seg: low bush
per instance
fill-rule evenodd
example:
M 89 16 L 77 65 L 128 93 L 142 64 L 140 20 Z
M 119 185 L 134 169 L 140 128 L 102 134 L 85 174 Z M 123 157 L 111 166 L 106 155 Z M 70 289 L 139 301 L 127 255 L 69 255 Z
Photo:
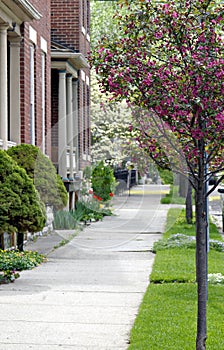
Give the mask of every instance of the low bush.
M 173 172 L 167 169 L 158 168 L 159 173 L 161 180 L 163 184 L 168 184 L 172 185 L 174 181 L 174 179 Z
M 103 161 L 100 161 L 93 169 L 91 178 L 93 191 L 95 196 L 98 200 L 102 200 L 104 202 L 111 200 L 115 191 L 116 185 L 116 179 L 115 179 L 113 170 L 109 165 L 105 165 Z

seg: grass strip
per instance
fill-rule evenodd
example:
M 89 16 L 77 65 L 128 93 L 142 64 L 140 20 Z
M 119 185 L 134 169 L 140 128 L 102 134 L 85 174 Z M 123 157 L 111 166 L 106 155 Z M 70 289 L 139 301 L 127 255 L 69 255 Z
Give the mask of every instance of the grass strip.
M 146 292 L 130 335 L 130 345 L 128 350 L 164 350 L 168 349 L 183 350 L 190 350 L 195 349 L 197 306 L 197 286 L 195 282 L 195 248 L 186 248 L 182 247 L 157 251 L 150 279 L 151 282 Z M 208 337 L 206 350 L 224 350 L 224 324 L 223 320 L 224 306 L 223 300 L 224 290 L 224 285 L 209 285 L 208 295 L 207 324 L 207 333 Z M 189 225 L 186 223 L 184 211 L 178 211 L 180 215 L 177 217 L 177 209 L 171 209 L 168 214 L 167 223 L 167 230 L 164 235 L 166 239 L 174 234 L 181 233 L 191 236 L 195 236 L 195 224 Z M 224 253 L 215 250 L 211 250 L 208 254 L 208 273 L 222 273 L 224 276 Z M 215 225 L 210 224 L 210 235 L 211 239 L 222 240 L 221 235 Z
M 195 349 L 196 317 L 197 311 L 197 303 L 196 305 L 197 295 L 196 284 L 190 283 L 184 284 L 150 284 L 144 298 L 134 325 L 131 332 L 131 336 L 129 350 L 190 350 Z M 209 285 L 209 295 L 207 315 L 208 331 L 207 350 L 224 350 L 224 332 L 223 317 L 224 309 L 223 298 L 224 286 L 218 286 Z

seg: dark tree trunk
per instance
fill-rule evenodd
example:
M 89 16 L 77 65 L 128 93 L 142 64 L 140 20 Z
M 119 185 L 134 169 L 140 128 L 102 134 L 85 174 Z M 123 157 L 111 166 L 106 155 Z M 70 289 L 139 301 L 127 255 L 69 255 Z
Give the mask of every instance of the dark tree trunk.
M 206 197 L 204 181 L 205 171 L 203 158 L 201 161 L 201 166 L 199 166 L 199 178 L 197 184 L 197 188 L 195 193 L 196 219 L 196 275 L 198 294 L 198 301 L 197 324 L 197 331 L 196 346 L 196 350 L 205 350 L 206 348 L 207 329 L 206 322 L 207 293 L 207 227 L 206 204 Z
M 188 224 L 191 224 L 193 219 L 193 215 L 192 202 L 192 186 L 189 180 L 188 183 L 188 187 L 186 199 L 185 205 L 186 203 L 186 220 Z
M 24 233 L 20 232 L 17 232 L 17 246 L 19 251 L 23 251 L 24 239 Z

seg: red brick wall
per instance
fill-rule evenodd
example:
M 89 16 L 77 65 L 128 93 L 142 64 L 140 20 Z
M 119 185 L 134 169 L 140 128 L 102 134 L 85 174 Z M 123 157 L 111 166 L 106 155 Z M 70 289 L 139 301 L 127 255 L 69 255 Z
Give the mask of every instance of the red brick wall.
M 42 96 L 41 67 L 42 58 L 41 41 L 41 37 L 47 41 L 48 51 L 46 55 L 45 70 L 46 87 L 45 90 L 45 114 L 46 122 L 45 120 L 46 136 L 46 152 L 50 157 L 51 153 L 51 98 L 50 100 L 51 75 L 50 38 L 50 0 L 32 0 L 31 3 L 42 15 L 41 19 L 26 23 L 21 27 L 23 39 L 21 47 L 21 141 L 24 143 L 31 143 L 30 136 L 30 50 L 29 25 L 37 32 L 37 41 L 35 47 L 35 98 L 36 138 L 36 145 L 41 148 L 42 142 Z
M 83 49 L 82 38 L 84 36 L 82 33 L 82 7 L 84 7 L 85 12 L 84 17 L 86 16 L 87 8 L 87 0 L 51 0 L 51 10 L 52 40 L 57 42 L 71 49 L 84 53 Z M 81 6 L 83 2 L 84 6 Z

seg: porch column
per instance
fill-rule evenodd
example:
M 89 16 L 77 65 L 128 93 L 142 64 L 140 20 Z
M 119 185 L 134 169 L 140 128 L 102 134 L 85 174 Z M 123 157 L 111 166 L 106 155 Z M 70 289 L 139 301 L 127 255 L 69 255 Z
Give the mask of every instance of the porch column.
M 75 150 L 76 158 L 76 172 L 78 172 L 79 168 L 79 134 L 78 115 L 78 80 L 74 80 L 72 81 L 73 99 L 73 137 Z
M 67 78 L 67 144 L 69 147 L 69 168 L 70 178 L 73 179 L 74 168 L 73 165 L 73 129 L 72 110 L 72 75 L 68 75 Z
M 21 144 L 21 136 L 20 113 L 20 46 L 21 38 L 20 37 L 16 38 L 11 38 L 10 41 L 10 98 L 10 141 L 16 142 L 17 144 Z
M 63 179 L 67 178 L 66 156 L 66 124 L 66 71 L 59 71 L 59 108 L 58 129 L 58 156 L 59 174 Z
M 7 97 L 8 92 L 7 71 L 7 31 L 8 25 L 0 25 L 0 137 L 3 141 L 3 149 L 7 149 L 8 131 L 8 118 Z

